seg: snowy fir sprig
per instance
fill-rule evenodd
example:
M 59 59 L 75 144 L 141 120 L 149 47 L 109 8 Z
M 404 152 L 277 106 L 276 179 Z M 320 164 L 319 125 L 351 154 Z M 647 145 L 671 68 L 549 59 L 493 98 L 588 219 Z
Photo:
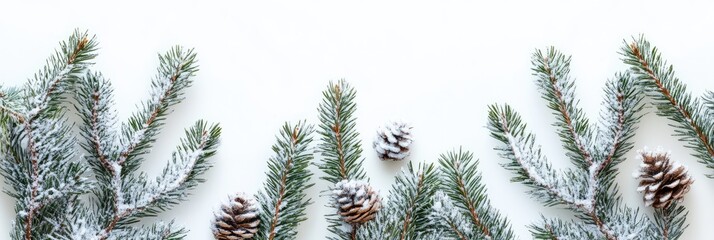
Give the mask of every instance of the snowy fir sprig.
M 86 33 L 77 30 L 68 39 L 60 44 L 60 48 L 46 61 L 46 65 L 28 81 L 26 85 L 18 89 L 9 88 L 3 89 L 1 104 L 3 125 L 1 149 L 2 153 L 0 169 L 8 186 L 7 193 L 16 200 L 15 208 L 16 214 L 10 235 L 12 239 L 44 239 L 61 234 L 62 227 L 67 221 L 64 216 L 73 212 L 67 206 L 76 206 L 79 201 L 79 195 L 88 192 L 92 185 L 91 181 L 84 176 L 87 168 L 80 160 L 75 150 L 77 140 L 71 133 L 71 124 L 65 119 L 66 108 L 62 106 L 67 98 L 67 94 L 83 76 L 94 58 L 97 44 L 94 38 Z
M 196 63 L 196 54 L 191 50 L 186 50 L 180 47 L 175 47 L 159 57 L 158 73 L 151 82 L 150 98 L 142 103 L 140 109 L 131 116 L 121 127 L 119 132 L 115 131 L 116 121 L 116 111 L 112 109 L 114 96 L 110 81 L 98 73 L 88 73 L 78 87 L 75 106 L 82 120 L 80 131 L 84 140 L 81 144 L 82 148 L 89 153 L 86 159 L 93 171 L 98 186 L 94 190 L 88 206 L 81 209 L 81 215 L 87 217 L 86 221 L 95 225 L 90 227 L 72 226 L 72 236 L 91 236 L 97 239 L 112 239 L 128 237 L 135 233 L 147 234 L 147 239 L 155 239 L 180 238 L 186 230 L 161 222 L 148 226 L 134 226 L 145 217 L 151 217 L 171 208 L 188 197 L 189 191 L 205 180 L 201 177 L 212 165 L 207 159 L 214 155 L 218 146 L 221 129 L 217 124 L 210 125 L 201 120 L 185 131 L 184 137 L 159 176 L 150 180 L 146 173 L 138 172 L 144 157 L 150 150 L 173 105 L 180 103 L 183 99 L 184 90 L 192 85 L 192 77 L 198 69 Z
M 440 190 L 434 197 L 434 209 L 432 217 L 434 221 L 444 235 L 443 238 L 464 240 L 469 239 L 515 239 L 514 234 L 507 219 L 491 206 L 485 187 L 481 180 L 481 175 L 477 170 L 478 160 L 474 160 L 472 153 L 460 149 L 456 151 L 451 151 L 439 157 L 441 185 Z
M 356 239 L 378 239 L 393 240 L 440 239 L 442 234 L 437 226 L 437 221 L 434 221 L 432 213 L 434 200 L 433 196 L 439 188 L 439 178 L 438 171 L 434 164 L 419 164 L 416 168 L 410 162 L 409 165 L 396 177 L 391 189 L 385 206 L 377 215 L 376 219 L 367 223 L 357 231 Z
M 17 105 L 2 105 L 3 114 L 12 120 L 6 121 L 3 139 L 2 173 L 13 190 L 9 192 L 17 201 L 17 217 L 11 237 L 17 239 L 181 239 L 185 231 L 171 223 L 158 222 L 147 226 L 136 226 L 144 217 L 155 216 L 177 204 L 189 195 L 188 191 L 204 180 L 200 176 L 212 165 L 206 160 L 214 155 L 221 129 L 217 125 L 208 126 L 204 121 L 198 121 L 186 131 L 186 135 L 159 176 L 152 180 L 144 173 L 137 173 L 137 169 L 151 146 L 172 105 L 182 101 L 183 90 L 191 85 L 191 78 L 196 71 L 195 54 L 177 47 L 160 57 L 159 73 L 153 81 L 151 99 L 142 104 L 143 108 L 132 116 L 119 133 L 114 130 L 116 119 L 110 82 L 100 74 L 88 71 L 89 61 L 95 56 L 96 40 L 77 30 L 48 61 L 48 65 L 22 88 Z M 75 136 L 66 117 L 67 97 L 76 92 L 74 106 L 80 117 L 79 136 Z M 77 146 L 87 151 L 83 157 L 79 157 Z
M 687 90 L 686 86 L 675 74 L 674 67 L 663 59 L 658 49 L 650 44 L 643 36 L 625 43 L 620 52 L 625 64 L 629 65 L 638 83 L 643 86 L 644 92 L 652 101 L 651 102 L 657 109 L 657 114 L 671 120 L 671 125 L 675 127 L 675 136 L 685 143 L 687 147 L 693 150 L 693 155 L 708 168 L 714 169 L 714 120 L 711 116 L 714 112 L 714 91 L 706 91 L 703 97 L 695 97 Z M 707 176 L 714 179 L 714 173 Z
M 570 58 L 552 48 L 545 51 L 536 51 L 532 59 L 533 69 L 537 84 L 557 119 L 555 126 L 566 151 L 566 155 L 576 167 L 575 169 L 556 170 L 541 152 L 540 147 L 535 144 L 535 136 L 526 130 L 526 124 L 522 122 L 521 117 L 508 105 L 493 105 L 489 107 L 489 121 L 488 126 L 492 136 L 503 144 L 496 148 L 502 157 L 511 160 L 503 166 L 517 174 L 513 179 L 530 187 L 530 194 L 548 206 L 563 206 L 573 211 L 578 220 L 565 220 L 544 218 L 542 222 L 532 226 L 534 236 L 539 239 L 640 239 L 644 236 L 653 236 L 652 232 L 660 222 L 652 222 L 637 210 L 622 205 L 614 179 L 618 172 L 616 166 L 624 160 L 624 154 L 633 147 L 631 140 L 641 116 L 642 100 L 636 80 L 628 73 L 616 74 L 615 78 L 606 82 L 605 90 L 604 109 L 600 115 L 599 125 L 591 124 L 577 105 L 574 82 L 569 75 Z
M 358 133 L 355 129 L 356 121 L 354 114 L 356 107 L 355 101 L 356 91 L 344 79 L 336 82 L 330 82 L 327 89 L 323 93 L 323 98 L 318 108 L 320 123 L 317 132 L 321 137 L 321 141 L 318 147 L 322 159 L 318 166 L 325 174 L 321 178 L 329 182 L 332 186 L 330 190 L 334 191 L 338 184 L 344 180 L 351 180 L 360 181 L 365 179 L 365 173 L 362 165 L 363 161 L 361 144 Z M 361 224 L 347 224 L 336 214 L 328 215 L 329 230 L 332 234 L 328 239 L 355 239 L 356 233 Z M 327 206 L 335 208 L 335 203 Z
M 298 224 L 306 220 L 306 208 L 312 202 L 306 195 L 306 190 L 315 184 L 310 183 L 312 174 L 308 168 L 314 158 L 313 150 L 310 146 L 312 139 L 313 127 L 302 121 L 294 125 L 287 123 L 283 126 L 277 138 L 277 142 L 272 148 L 275 155 L 268 160 L 268 171 L 266 175 L 267 179 L 262 190 L 256 197 L 261 207 L 260 216 L 260 224 L 255 239 L 262 240 L 283 240 L 296 239 Z
M 335 184 L 346 179 L 365 179 L 365 174 L 362 165 L 363 164 L 361 143 L 359 139 L 359 134 L 355 129 L 357 119 L 353 116 L 357 105 L 353 102 L 356 96 L 356 92 L 352 86 L 343 79 L 336 82 L 330 82 L 327 89 L 323 92 L 323 98 L 321 103 L 318 108 L 320 125 L 318 131 L 321 136 L 321 141 L 319 148 L 322 157 L 322 161 L 319 167 L 322 171 L 326 173 L 322 178 L 332 184 Z

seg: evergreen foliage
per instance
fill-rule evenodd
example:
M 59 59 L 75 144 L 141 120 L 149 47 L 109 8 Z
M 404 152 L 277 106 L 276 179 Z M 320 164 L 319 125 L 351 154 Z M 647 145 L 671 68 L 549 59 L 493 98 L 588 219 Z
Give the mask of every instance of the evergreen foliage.
M 434 164 L 419 164 L 416 168 L 410 163 L 395 179 L 395 183 L 392 185 L 386 205 L 377 215 L 376 219 L 367 223 L 364 227 L 359 229 L 355 239 L 383 239 L 388 240 L 397 239 L 401 240 L 418 239 L 440 239 L 433 237 L 442 236 L 432 218 L 433 197 L 438 189 L 439 183 L 439 177 L 438 172 Z
M 441 191 L 435 195 L 433 217 L 434 221 L 450 239 L 515 239 L 514 234 L 507 219 L 491 206 L 485 187 L 481 181 L 481 175 L 477 172 L 478 160 L 474 160 L 471 152 L 459 150 L 453 151 L 441 155 L 439 160 L 441 176 Z
M 261 207 L 259 230 L 255 238 L 259 240 L 283 240 L 296 239 L 298 224 L 308 219 L 305 211 L 311 200 L 306 196 L 305 191 L 314 184 L 310 183 L 312 173 L 307 169 L 313 159 L 313 151 L 309 146 L 312 140 L 313 127 L 301 121 L 294 126 L 288 123 L 283 126 L 277 138 L 277 142 L 272 148 L 275 155 L 269 159 L 267 177 L 263 190 L 256 197 Z
M 522 122 L 521 117 L 508 105 L 493 105 L 489 107 L 489 127 L 492 137 L 502 143 L 497 149 L 502 157 L 511 160 L 503 166 L 517 174 L 512 181 L 521 182 L 532 189 L 528 192 L 547 206 L 563 206 L 573 211 L 577 220 L 565 220 L 544 218 L 542 222 L 532 225 L 533 236 L 540 239 L 642 239 L 642 236 L 653 237 L 652 233 L 657 226 L 663 226 L 658 222 L 652 222 L 635 209 L 623 206 L 614 179 L 617 174 L 616 166 L 624 160 L 624 154 L 632 148 L 631 138 L 641 117 L 642 99 L 636 80 L 628 73 L 616 74 L 615 78 L 607 82 L 605 88 L 604 109 L 600 115 L 599 125 L 591 124 L 577 104 L 574 82 L 569 75 L 570 58 L 550 47 L 547 51 L 536 51 L 532 59 L 533 69 L 537 84 L 557 120 L 555 124 L 568 158 L 572 161 L 576 169 L 555 170 L 535 143 L 535 136 L 526 130 L 526 124 Z M 683 221 L 685 215 L 675 214 L 676 218 L 674 222 Z
M 186 231 L 169 223 L 158 222 L 144 227 L 138 224 L 143 218 L 154 216 L 176 205 L 187 198 L 191 189 L 204 181 L 201 176 L 212 165 L 206 160 L 214 155 L 220 133 L 220 127 L 199 120 L 189 129 L 160 175 L 154 179 L 149 179 L 146 173 L 139 173 L 138 169 L 152 146 L 172 106 L 182 101 L 184 90 L 191 85 L 193 76 L 197 70 L 194 51 L 176 47 L 159 57 L 160 63 L 157 76 L 152 80 L 151 95 L 122 127 L 118 133 L 115 129 L 117 113 L 112 109 L 113 93 L 110 82 L 100 74 L 88 71 L 88 66 L 95 55 L 96 41 L 85 33 L 77 31 L 60 48 L 56 55 L 48 59 L 48 65 L 32 78 L 19 94 L 4 94 L 8 96 L 18 95 L 19 101 L 3 101 L 3 115 L 12 119 L 6 123 L 3 139 L 2 173 L 13 190 L 8 193 L 17 199 L 15 229 L 10 237 L 16 239 L 181 239 Z M 65 104 L 70 92 L 75 92 L 75 107 L 81 119 L 79 136 L 75 137 L 67 121 Z M 88 153 L 81 159 L 76 149 L 79 145 Z M 79 198 L 84 193 L 91 193 L 85 202 Z
M 670 120 L 675 128 L 675 136 L 685 143 L 687 147 L 694 151 L 693 155 L 709 168 L 714 169 L 714 121 L 711 117 L 714 110 L 714 92 L 706 91 L 703 98 L 696 98 L 687 90 L 686 86 L 675 74 L 674 67 L 663 59 L 657 48 L 652 46 L 644 37 L 639 37 L 630 42 L 626 42 L 621 51 L 624 63 L 630 66 L 637 82 L 643 89 L 645 94 L 652 100 L 652 104 L 656 107 L 658 115 L 663 116 Z M 714 176 L 709 174 L 710 178 Z
M 318 148 L 323 160 L 317 166 L 326 174 L 321 178 L 327 181 L 333 186 L 343 180 L 362 180 L 366 178 L 362 165 L 363 161 L 361 144 L 358 133 L 355 129 L 357 119 L 353 116 L 356 109 L 355 99 L 356 91 L 344 80 L 340 80 L 336 83 L 330 82 L 327 89 L 323 93 L 323 99 L 318 108 L 320 122 L 317 133 L 322 137 Z M 328 239 L 340 240 L 353 239 L 360 225 L 348 225 L 342 221 L 336 213 L 328 216 L 329 231 L 333 234 Z M 331 205 L 327 207 L 335 207 Z

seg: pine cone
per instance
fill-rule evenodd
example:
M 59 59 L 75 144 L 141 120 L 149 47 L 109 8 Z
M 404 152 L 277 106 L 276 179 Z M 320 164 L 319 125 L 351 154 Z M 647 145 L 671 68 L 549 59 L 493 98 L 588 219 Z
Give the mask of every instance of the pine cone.
M 654 151 L 638 151 L 639 154 L 638 159 L 643 160 L 639 172 L 635 172 L 633 176 L 640 179 L 639 187 L 637 189 L 638 192 L 644 192 L 643 200 L 647 206 L 652 206 L 655 208 L 665 208 L 670 206 L 674 201 L 681 202 L 682 198 L 689 190 L 691 185 L 694 181 L 688 173 L 686 168 L 678 163 L 670 160 L 670 154 L 659 148 Z
M 235 240 L 252 239 L 257 231 L 260 220 L 258 214 L 258 207 L 255 200 L 242 194 L 237 194 L 236 196 L 232 197 L 228 203 L 223 205 L 220 211 L 216 212 L 213 230 L 214 237 L 218 240 Z
M 351 224 L 360 224 L 365 223 L 375 218 L 377 213 L 381 207 L 381 203 L 377 192 L 373 190 L 371 186 L 367 183 L 363 181 L 353 180 L 343 180 L 337 183 L 333 191 L 334 206 L 338 209 L 338 213 L 344 222 Z
M 378 154 L 379 158 L 383 160 L 390 160 L 397 161 L 402 160 L 408 156 L 410 151 L 410 146 L 413 141 L 411 133 L 412 127 L 405 123 L 401 122 L 391 122 L 382 127 L 377 130 L 377 135 L 373 143 L 374 148 Z

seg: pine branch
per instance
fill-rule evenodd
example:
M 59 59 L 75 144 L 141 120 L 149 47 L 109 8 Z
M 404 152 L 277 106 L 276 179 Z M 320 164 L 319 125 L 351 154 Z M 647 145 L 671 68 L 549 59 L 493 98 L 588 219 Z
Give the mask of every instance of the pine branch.
M 465 226 L 458 227 L 454 225 L 459 222 L 458 217 L 451 215 L 448 228 L 452 230 L 461 239 L 469 239 L 474 237 L 464 238 L 466 232 L 458 229 L 475 229 L 479 234 L 486 238 L 495 239 L 514 239 L 514 235 L 509 223 L 498 211 L 492 208 L 488 199 L 487 199 L 485 186 L 481 182 L 481 176 L 477 170 L 478 160 L 473 161 L 473 156 L 470 152 L 460 150 L 457 152 L 451 152 L 441 155 L 439 161 L 441 168 L 441 178 L 442 188 L 444 192 L 454 204 L 454 208 L 449 209 L 451 212 L 460 214 L 470 220 Z M 442 206 L 448 209 L 449 204 L 442 200 Z
M 326 175 L 321 178 L 333 184 L 346 179 L 364 179 L 365 175 L 362 165 L 363 159 L 361 159 L 362 148 L 359 139 L 359 134 L 355 131 L 356 119 L 353 115 L 356 109 L 356 105 L 354 102 L 356 92 L 345 80 L 341 80 L 336 83 L 330 82 L 328 89 L 323 92 L 323 100 L 318 109 L 320 123 L 318 132 L 322 137 L 322 143 L 318 146 L 323 159 L 319 167 Z
M 490 105 L 489 110 L 489 122 L 488 127 L 492 136 L 506 146 L 496 148 L 500 156 L 511 160 L 509 164 L 504 164 L 504 168 L 518 173 L 511 181 L 522 183 L 532 188 L 530 192 L 534 197 L 543 202 L 546 206 L 563 205 L 571 207 L 575 210 L 586 210 L 588 203 L 580 198 L 579 193 L 584 192 L 583 187 L 567 180 L 569 176 L 574 177 L 577 173 L 555 171 L 549 161 L 541 153 L 540 147 L 535 145 L 535 135 L 525 132 L 526 125 L 521 122 L 521 117 L 508 106 Z M 559 175 L 567 175 L 568 177 L 563 177 Z
M 152 217 L 186 199 L 189 195 L 189 191 L 205 180 L 199 177 L 212 166 L 207 159 L 214 155 L 217 147 L 221 129 L 217 125 L 207 126 L 205 122 L 199 120 L 194 126 L 186 131 L 186 138 L 181 140 L 181 144 L 172 155 L 172 159 L 163 170 L 161 176 L 157 177 L 154 181 L 148 182 L 145 175 L 123 177 L 118 181 L 120 185 L 116 185 L 118 180 L 111 180 L 110 185 L 116 191 L 113 195 L 117 196 L 114 200 L 113 213 L 109 222 L 98 235 L 100 239 L 105 239 L 112 235 L 113 229 L 136 223 L 143 217 Z M 115 172 L 122 172 L 116 160 L 112 165 Z
M 318 108 L 320 125 L 317 131 L 321 136 L 321 142 L 318 147 L 322 160 L 318 166 L 326 175 L 320 178 L 326 180 L 333 186 L 343 180 L 360 180 L 366 178 L 362 165 L 363 160 L 361 156 L 362 150 L 359 135 L 355 129 L 356 119 L 353 115 L 356 109 L 356 105 L 354 99 L 356 95 L 356 91 L 343 79 L 336 83 L 330 82 L 327 90 L 323 91 L 323 99 Z M 344 227 L 342 221 L 335 214 L 328 216 L 329 230 L 336 236 L 329 239 L 354 239 L 359 226 L 354 226 Z M 343 230 L 349 228 L 349 233 Z
M 430 219 L 445 233 L 443 237 L 449 239 L 469 240 L 470 239 L 479 239 L 486 238 L 481 234 L 479 234 L 474 231 L 473 223 L 456 208 L 450 197 L 440 190 L 434 195 L 433 211 L 430 215 Z
M 114 104 L 112 84 L 99 73 L 89 73 L 79 87 L 76 96 L 77 102 L 75 106 L 82 120 L 79 133 L 85 140 L 81 145 L 89 154 L 87 161 L 94 171 L 99 187 L 94 192 L 91 210 L 97 212 L 94 223 L 99 225 L 92 228 L 97 230 L 93 235 L 99 239 L 115 238 L 122 234 L 145 234 L 162 232 L 153 227 L 132 227 L 144 217 L 150 217 L 168 209 L 182 201 L 189 195 L 188 191 L 204 180 L 200 176 L 212 165 L 206 160 L 214 155 L 221 129 L 216 125 L 208 126 L 204 121 L 199 121 L 186 131 L 186 135 L 159 177 L 154 180 L 149 180 L 145 173 L 135 174 L 143 159 L 141 155 L 149 151 L 171 107 L 183 100 L 183 90 L 190 86 L 192 81 L 190 77 L 198 70 L 195 64 L 195 55 L 191 50 L 185 51 L 179 47 L 175 47 L 165 54 L 159 56 L 160 64 L 157 77 L 152 81 L 151 99 L 143 103 L 141 111 L 131 116 L 127 123 L 122 126 L 122 133 L 118 134 L 115 129 L 116 121 L 116 112 L 110 107 Z M 182 237 L 181 229 L 172 229 L 166 236 Z
M 543 99 L 548 100 L 548 107 L 553 110 L 558 122 L 553 125 L 560 127 L 558 133 L 565 148 L 570 153 L 566 154 L 573 160 L 575 164 L 584 168 L 587 166 L 592 165 L 593 157 L 590 151 L 592 134 L 588 120 L 582 110 L 577 105 L 578 101 L 575 97 L 575 85 L 569 75 L 571 58 L 555 50 L 556 49 L 552 47 L 547 50 L 545 54 L 540 50 L 536 50 L 531 61 L 536 81 L 543 95 Z
M 19 93 L 11 91 L 9 95 L 3 94 L 3 99 L 7 96 L 15 96 L 10 101 L 2 100 L 3 119 L 11 119 L 5 122 L 6 130 L 2 133 L 7 140 L 3 143 L 2 174 L 13 189 L 6 192 L 17 199 L 16 210 L 18 214 L 15 223 L 15 230 L 11 235 L 13 239 L 25 239 L 40 238 L 59 230 L 51 223 L 59 221 L 58 216 L 63 215 L 61 207 L 77 200 L 76 195 L 86 192 L 90 187 L 90 182 L 82 176 L 85 170 L 77 161 L 74 151 L 65 151 L 74 147 L 75 139 L 69 136 L 69 129 L 63 119 L 64 110 L 60 105 L 65 99 L 63 95 L 84 72 L 95 55 L 96 41 L 85 33 L 76 30 L 66 42 L 60 43 L 60 50 L 47 60 L 47 65 L 36 74 Z
M 669 240 L 679 239 L 685 230 L 688 226 L 688 224 L 685 225 L 686 215 L 687 217 L 688 213 L 684 207 L 675 203 L 670 206 L 665 208 L 655 209 L 654 217 L 655 223 L 653 237 L 656 237 L 656 239 Z
M 423 236 L 434 236 L 433 229 L 435 228 L 430 218 L 433 205 L 433 197 L 436 192 L 439 184 L 438 173 L 433 164 L 420 164 L 415 170 L 411 162 L 407 169 L 403 169 L 401 174 L 397 176 L 390 192 L 386 207 L 381 210 L 376 219 L 367 223 L 364 227 L 359 229 L 356 234 L 356 239 L 397 239 L 401 240 L 414 239 L 422 239 Z
M 314 128 L 303 121 L 294 126 L 287 123 L 283 126 L 277 139 L 277 143 L 273 146 L 274 156 L 269 159 L 267 177 L 263 191 L 256 195 L 262 210 L 260 215 L 261 223 L 255 239 L 279 240 L 296 238 L 298 224 L 307 219 L 305 211 L 311 200 L 306 198 L 305 191 L 314 184 L 309 183 L 312 173 L 307 169 L 314 156 L 309 146 L 312 141 L 311 135 Z
M 627 64 L 642 86 L 647 96 L 653 100 L 653 104 L 657 109 L 657 114 L 665 117 L 672 121 L 675 128 L 675 136 L 686 143 L 687 147 L 695 151 L 693 155 L 709 168 L 714 168 L 714 124 L 709 118 L 711 111 L 706 108 L 712 104 L 711 97 L 702 100 L 695 98 L 687 91 L 686 86 L 676 76 L 672 65 L 663 60 L 657 48 L 652 46 L 643 36 L 625 44 L 621 50 L 623 61 Z
M 615 79 L 607 82 L 605 89 L 606 96 L 604 102 L 605 108 L 601 114 L 601 120 L 597 130 L 591 130 L 581 110 L 574 106 L 574 83 L 568 76 L 570 59 L 552 48 L 545 55 L 538 51 L 534 56 L 533 62 L 539 87 L 558 119 L 559 134 L 565 145 L 566 154 L 578 168 L 577 170 L 554 171 L 545 157 L 540 154 L 540 147 L 535 146 L 535 136 L 525 132 L 525 124 L 521 123 L 521 118 L 508 106 L 501 107 L 494 105 L 489 108 L 489 127 L 492 136 L 504 145 L 497 148 L 502 156 L 512 161 L 504 166 L 519 175 L 512 180 L 522 182 L 533 189 L 530 193 L 547 205 L 564 205 L 575 212 L 585 225 L 575 222 L 576 226 L 584 226 L 589 229 L 573 235 L 559 233 L 564 222 L 545 222 L 545 227 L 535 227 L 535 237 L 562 236 L 557 238 L 567 238 L 574 236 L 588 236 L 594 232 L 606 239 L 627 239 L 632 232 L 639 232 L 638 224 L 650 224 L 643 221 L 629 221 L 638 217 L 636 211 L 626 208 L 623 214 L 635 217 L 629 218 L 616 218 L 614 214 L 620 214 L 619 199 L 614 179 L 617 173 L 615 166 L 624 160 L 623 155 L 632 148 L 631 139 L 641 116 L 638 112 L 642 109 L 641 98 L 638 93 L 635 81 L 627 74 L 618 74 Z
M 157 76 L 153 79 L 150 92 L 152 97 L 143 103 L 140 111 L 133 114 L 129 119 L 127 123 L 122 126 L 121 150 L 118 162 L 122 167 L 123 174 L 128 174 L 134 172 L 142 161 L 141 156 L 148 152 L 163 124 L 167 114 L 170 113 L 170 107 L 183 101 L 183 90 L 191 86 L 192 82 L 192 77 L 198 69 L 196 62 L 196 55 L 193 51 L 193 49 L 185 50 L 180 46 L 176 46 L 163 55 L 159 55 L 160 64 L 157 70 Z

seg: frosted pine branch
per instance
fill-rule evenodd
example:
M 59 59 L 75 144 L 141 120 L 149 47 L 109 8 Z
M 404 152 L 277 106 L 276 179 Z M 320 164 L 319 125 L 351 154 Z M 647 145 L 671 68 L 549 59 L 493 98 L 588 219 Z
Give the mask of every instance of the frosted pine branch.
M 122 127 L 122 136 L 120 140 L 120 145 L 121 151 L 118 157 L 118 163 L 124 167 L 121 169 L 127 173 L 131 173 L 135 171 L 142 160 L 141 156 L 148 152 L 166 118 L 166 116 L 170 111 L 170 107 L 183 101 L 183 90 L 191 86 L 192 82 L 192 77 L 198 69 L 196 62 L 196 55 L 193 51 L 193 49 L 185 50 L 182 47 L 176 46 L 166 53 L 159 56 L 160 64 L 157 70 L 157 74 L 152 81 L 150 92 L 150 99 L 141 104 L 141 109 L 132 115 L 129 119 Z
M 277 142 L 273 147 L 274 155 L 269 159 L 267 177 L 263 190 L 256 197 L 261 205 L 260 224 L 255 240 L 282 240 L 295 239 L 297 235 L 297 226 L 307 218 L 305 211 L 307 207 L 312 202 L 306 196 L 305 191 L 314 184 L 309 183 L 312 175 L 308 168 L 313 158 L 313 152 L 310 146 L 312 139 L 313 127 L 302 121 L 293 126 L 287 123 L 283 126 L 277 138 Z
M 17 200 L 16 205 L 17 216 L 14 222 L 14 230 L 11 234 L 12 239 L 33 239 L 48 236 L 59 231 L 54 223 L 61 222 L 61 216 L 65 216 L 63 207 L 78 201 L 76 196 L 91 189 L 90 181 L 83 177 L 86 168 L 81 165 L 77 156 L 73 150 L 76 142 L 63 118 L 64 110 L 60 105 L 65 98 L 64 94 L 84 73 L 95 55 L 96 43 L 93 37 L 76 30 L 66 42 L 60 43 L 60 50 L 47 60 L 47 65 L 38 72 L 20 91 L 12 90 L 3 92 L 1 109 L 4 126 L 3 136 L 2 173 L 11 189 L 7 192 Z
M 356 91 L 344 80 L 340 80 L 336 83 L 330 82 L 327 89 L 323 93 L 323 99 L 318 108 L 320 124 L 317 131 L 322 138 L 318 148 L 323 160 L 317 166 L 326 174 L 321 178 L 327 181 L 333 186 L 343 180 L 361 180 L 366 177 L 362 165 L 363 160 L 361 155 L 362 151 L 359 135 L 355 129 L 356 119 L 353 115 L 356 109 L 355 99 Z M 328 215 L 329 231 L 334 234 L 329 239 L 354 239 L 358 226 L 343 226 L 344 222 L 336 215 Z M 350 229 L 346 233 L 344 229 Z
M 603 175 L 602 179 L 606 181 L 613 179 L 617 171 L 611 167 L 616 165 L 623 161 L 625 153 L 632 149 L 633 144 L 630 140 L 634 135 L 638 123 L 642 115 L 640 113 L 643 108 L 642 99 L 637 83 L 629 73 L 618 73 L 615 78 L 606 82 L 605 95 L 603 102 L 604 109 L 601 111 L 597 139 L 596 149 L 602 156 L 598 157 L 598 161 L 595 168 L 592 173 L 597 176 Z
M 655 223 L 653 230 L 650 234 L 653 238 L 665 240 L 679 239 L 684 232 L 684 231 L 688 226 L 688 224 L 685 224 L 686 218 L 688 213 L 684 207 L 675 203 L 670 206 L 660 209 L 655 209 L 654 217 Z
M 433 205 L 433 197 L 437 190 L 439 182 L 438 173 L 433 164 L 421 164 L 415 168 L 411 163 L 396 178 L 389 195 L 386 205 L 380 212 L 375 220 L 367 223 L 367 225 L 357 231 L 356 239 L 386 239 L 390 240 L 395 239 L 403 240 L 410 239 L 419 239 L 424 236 L 433 236 L 433 230 L 436 226 L 431 214 Z
M 216 125 L 209 125 L 202 121 L 198 121 L 190 128 L 186 130 L 186 135 L 159 176 L 152 180 L 144 173 L 135 173 L 143 159 L 141 155 L 148 152 L 172 106 L 183 100 L 183 90 L 191 85 L 191 77 L 197 70 L 195 63 L 195 54 L 191 51 L 176 47 L 163 55 L 159 55 L 160 63 L 157 76 L 152 82 L 151 99 L 143 103 L 139 112 L 131 116 L 126 124 L 122 125 L 120 134 L 116 128 L 117 122 L 115 110 L 110 107 L 114 104 L 112 84 L 99 73 L 88 73 L 78 87 L 75 106 L 81 118 L 80 133 L 84 140 L 81 145 L 88 153 L 87 160 L 93 171 L 98 184 L 85 215 L 94 219 L 77 220 L 95 224 L 90 227 L 79 228 L 85 232 L 89 229 L 94 229 L 93 237 L 97 239 L 115 239 L 128 234 L 137 234 L 143 236 L 157 236 L 162 235 L 180 237 L 183 230 L 158 223 L 152 226 L 132 226 L 144 217 L 151 217 L 172 207 L 187 198 L 190 190 L 204 180 L 200 177 L 212 165 L 207 161 L 215 152 L 220 134 L 220 128 Z
M 319 166 L 321 170 L 327 174 L 322 178 L 333 184 L 345 179 L 363 179 L 365 175 L 362 166 L 362 151 L 361 144 L 358 138 L 359 134 L 355 131 L 356 119 L 353 115 L 356 109 L 356 105 L 354 101 L 356 94 L 355 90 L 344 80 L 341 80 L 336 83 L 330 82 L 328 89 L 323 92 L 323 99 L 318 109 L 320 123 L 318 132 L 321 136 L 321 141 L 319 149 L 323 159 Z
M 441 191 L 437 191 L 434 196 L 433 211 L 429 217 L 438 227 L 441 230 L 445 233 L 443 237 L 450 239 L 466 240 L 480 238 L 484 238 L 483 235 L 474 232 L 473 225 L 464 214 L 461 213 L 461 209 L 458 209 L 447 195 Z
M 442 207 L 452 207 L 452 209 L 439 209 L 442 211 L 452 211 L 452 214 L 441 213 L 445 216 L 457 214 L 461 216 L 449 216 L 449 224 L 443 232 L 452 232 L 461 239 L 471 239 L 474 237 L 465 237 L 469 233 L 460 229 L 472 229 L 481 236 L 492 239 L 514 239 L 514 235 L 509 223 L 498 211 L 492 208 L 487 197 L 485 186 L 481 182 L 481 176 L 477 170 L 478 160 L 473 161 L 473 156 L 470 152 L 459 150 L 458 152 L 454 151 L 441 155 L 439 160 L 441 173 L 441 190 L 451 199 L 441 199 L 437 195 L 435 202 L 435 209 L 438 205 L 436 200 L 440 200 Z M 459 222 L 460 217 L 466 217 L 468 220 L 467 225 L 460 227 L 455 223 Z
M 685 145 L 694 150 L 693 155 L 709 168 L 714 169 L 714 121 L 710 120 L 712 103 L 711 92 L 708 92 L 704 99 L 694 98 L 677 76 L 676 78 L 673 66 L 664 60 L 656 47 L 652 46 L 643 36 L 625 43 L 620 52 L 623 57 L 623 61 L 628 65 L 638 81 L 642 85 L 646 95 L 652 99 L 652 103 L 657 109 L 657 114 L 665 117 L 672 121 L 675 128 L 675 135 L 687 144 Z
M 526 131 L 520 117 L 507 105 L 502 107 L 495 105 L 490 107 L 488 126 L 493 137 L 502 143 L 497 149 L 503 157 L 511 160 L 505 167 L 519 174 L 513 179 L 533 188 L 532 195 L 547 205 L 563 205 L 574 211 L 583 222 L 574 222 L 572 228 L 581 233 L 565 233 L 559 232 L 564 222 L 545 222 L 543 226 L 535 227 L 536 237 L 547 238 L 552 235 L 559 239 L 578 238 L 592 236 L 609 239 L 628 239 L 649 227 L 650 221 L 641 220 L 636 210 L 621 207 L 614 178 L 618 175 L 615 166 L 624 160 L 623 155 L 632 148 L 631 139 L 641 116 L 638 112 L 643 108 L 636 84 L 628 74 L 618 74 L 614 79 L 607 82 L 605 89 L 606 96 L 604 102 L 605 108 L 600 116 L 601 120 L 597 128 L 590 126 L 582 111 L 575 106 L 574 93 L 574 81 L 568 77 L 570 58 L 551 48 L 544 54 L 538 50 L 533 59 L 536 81 L 549 105 L 558 120 L 559 133 L 567 151 L 566 155 L 579 168 L 575 170 L 555 171 L 540 151 L 540 147 L 535 145 L 535 137 Z M 620 215 L 630 216 L 620 219 Z
M 521 124 L 521 118 L 507 105 L 500 107 L 492 104 L 489 108 L 489 123 L 488 127 L 491 132 L 491 136 L 503 143 L 504 145 L 496 148 L 501 156 L 512 161 L 503 166 L 518 173 L 511 181 L 521 182 L 531 187 L 530 193 L 548 206 L 561 204 L 579 210 L 588 211 L 592 208 L 587 200 L 582 198 L 581 194 L 587 190 L 581 183 L 569 181 L 562 174 L 573 176 L 577 173 L 569 172 L 565 173 L 554 170 L 548 160 L 541 153 L 540 147 L 535 145 L 535 136 L 525 132 L 525 124 Z
M 583 111 L 577 105 L 578 101 L 575 96 L 575 86 L 569 75 L 571 58 L 562 54 L 551 47 L 544 53 L 540 50 L 536 51 L 531 60 L 536 81 L 542 93 L 544 99 L 548 101 L 548 107 L 554 110 L 554 114 L 559 121 L 555 124 L 560 128 L 558 132 L 565 149 L 569 151 L 568 156 L 573 160 L 575 164 L 584 168 L 592 164 L 593 158 L 590 148 L 592 147 L 591 139 L 593 134 L 588 121 Z

